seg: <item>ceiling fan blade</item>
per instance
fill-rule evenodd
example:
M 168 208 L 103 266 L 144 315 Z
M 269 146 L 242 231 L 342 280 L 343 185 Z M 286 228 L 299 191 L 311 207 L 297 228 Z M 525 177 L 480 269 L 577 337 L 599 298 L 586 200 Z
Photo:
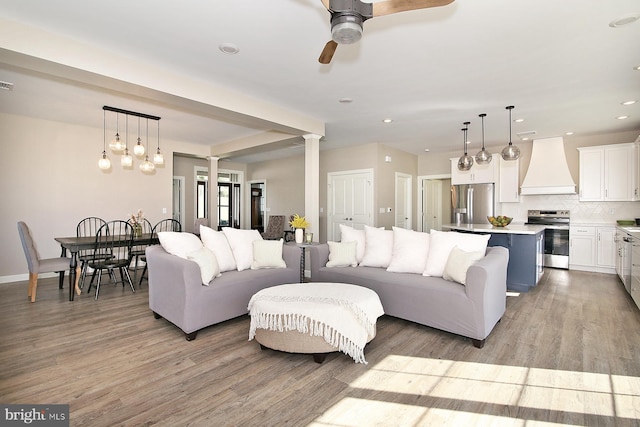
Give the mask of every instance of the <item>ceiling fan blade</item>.
M 338 45 L 335 41 L 331 40 L 327 42 L 324 48 L 319 57 L 318 61 L 322 64 L 329 64 L 331 61 L 336 49 Z
M 438 7 L 447 5 L 453 2 L 455 0 L 387 0 L 373 3 L 373 17 L 382 16 L 391 14 L 401 12 L 425 8 Z

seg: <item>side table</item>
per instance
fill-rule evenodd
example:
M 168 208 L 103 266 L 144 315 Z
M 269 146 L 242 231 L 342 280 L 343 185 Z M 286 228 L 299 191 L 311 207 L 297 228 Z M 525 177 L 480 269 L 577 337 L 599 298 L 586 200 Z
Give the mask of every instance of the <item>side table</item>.
M 309 244 L 304 242 L 299 244 L 295 242 L 287 242 L 286 245 L 299 247 L 301 249 L 300 266 L 300 283 L 304 283 L 304 275 L 306 260 L 305 261 L 306 255 L 306 248 L 312 246 L 320 244 L 315 242 Z

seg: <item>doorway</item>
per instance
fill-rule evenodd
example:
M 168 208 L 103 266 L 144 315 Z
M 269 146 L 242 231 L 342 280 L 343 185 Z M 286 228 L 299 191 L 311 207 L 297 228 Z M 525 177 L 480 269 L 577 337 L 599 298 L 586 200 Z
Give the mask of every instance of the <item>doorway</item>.
M 430 229 L 441 231 L 443 224 L 450 223 L 451 211 L 450 189 L 451 185 L 450 175 L 436 175 L 432 176 L 424 176 L 417 178 L 420 186 L 421 201 L 418 216 L 421 220 L 418 225 L 419 231 L 429 232 Z
M 251 192 L 250 207 L 250 215 L 251 229 L 257 230 L 261 233 L 264 232 L 266 197 L 266 186 L 264 182 L 251 182 L 250 185 Z
M 396 172 L 395 177 L 395 226 L 401 228 L 408 229 L 412 229 L 412 176 L 404 173 Z

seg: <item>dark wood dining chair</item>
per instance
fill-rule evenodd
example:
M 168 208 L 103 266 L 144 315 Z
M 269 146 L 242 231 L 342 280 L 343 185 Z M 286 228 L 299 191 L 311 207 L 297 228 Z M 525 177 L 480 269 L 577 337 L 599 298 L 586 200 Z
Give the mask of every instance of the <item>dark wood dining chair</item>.
M 128 222 L 119 220 L 107 222 L 99 228 L 95 236 L 94 255 L 87 265 L 94 270 L 87 292 L 90 292 L 92 286 L 97 273 L 97 281 L 95 298 L 97 301 L 101 284 L 102 273 L 104 270 L 108 271 L 113 283 L 129 284 L 133 292 L 135 292 L 128 269 L 132 259 L 131 252 L 133 241 L 133 228 Z M 120 280 L 116 280 L 115 275 L 116 270 L 119 272 Z M 112 255 L 106 259 L 104 255 L 108 254 Z
M 157 242 L 158 232 L 166 231 L 181 232 L 182 230 L 181 223 L 174 219 L 163 219 L 154 225 L 152 232 L 152 241 Z M 142 260 L 145 264 L 143 269 L 139 283 L 139 287 L 140 287 L 147 271 L 146 256 L 142 256 Z
M 78 222 L 76 233 L 77 237 L 91 237 L 95 238 L 97 231 L 107 222 L 100 217 L 87 217 Z M 94 257 L 94 249 L 86 249 L 84 250 L 79 250 L 77 256 L 78 262 L 80 263 L 81 271 L 79 282 L 79 288 L 82 290 L 86 276 L 88 262 Z M 111 254 L 105 253 L 104 256 L 106 258 L 110 257 Z
M 137 281 L 137 273 L 139 262 L 144 256 L 146 248 L 149 245 L 146 244 L 142 245 L 134 245 L 131 250 L 131 255 L 134 262 L 133 268 L 134 274 L 134 282 Z M 153 230 L 151 223 L 145 218 L 143 218 L 140 223 L 141 229 L 141 233 L 144 235 L 151 235 Z M 135 235 L 134 238 L 135 241 Z
M 36 245 L 29 228 L 25 222 L 19 221 L 17 224 L 19 234 L 27 262 L 29 274 L 28 295 L 33 303 L 36 299 L 37 281 L 39 273 L 46 273 L 55 272 L 59 273 L 59 289 L 63 288 L 65 271 L 70 268 L 70 259 L 66 257 L 62 257 L 45 259 L 40 258 Z

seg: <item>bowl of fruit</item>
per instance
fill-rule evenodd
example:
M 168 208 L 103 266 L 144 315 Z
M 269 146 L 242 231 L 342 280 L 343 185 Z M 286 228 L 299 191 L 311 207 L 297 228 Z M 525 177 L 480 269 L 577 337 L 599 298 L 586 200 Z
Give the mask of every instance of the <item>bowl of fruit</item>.
M 504 227 L 510 224 L 513 218 L 505 216 L 499 216 L 494 217 L 492 216 L 487 217 L 488 220 L 493 226 L 498 227 Z

